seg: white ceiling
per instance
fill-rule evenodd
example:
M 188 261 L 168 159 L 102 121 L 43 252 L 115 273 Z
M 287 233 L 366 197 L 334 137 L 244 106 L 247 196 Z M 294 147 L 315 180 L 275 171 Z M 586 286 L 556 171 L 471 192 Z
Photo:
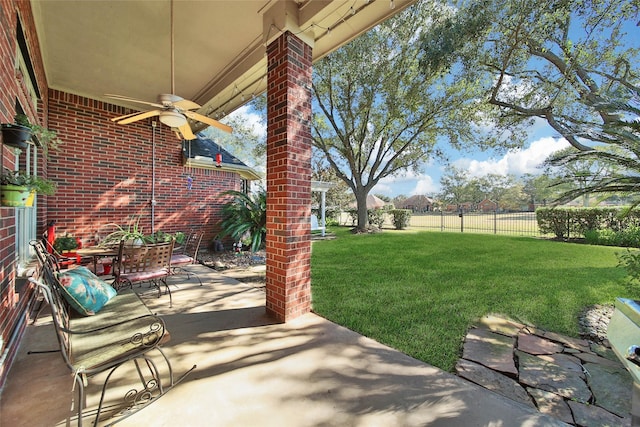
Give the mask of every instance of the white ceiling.
M 204 106 L 199 112 L 217 118 L 234 110 L 266 89 L 266 45 L 286 29 L 313 43 L 314 60 L 318 59 L 414 2 L 416 0 L 309 0 L 305 1 L 281 0 L 175 0 L 174 7 L 175 94 Z M 105 94 L 117 94 L 154 102 L 160 93 L 171 93 L 171 0 L 31 0 L 33 12 L 49 88 L 139 109 L 144 106 L 116 101 L 104 97 Z

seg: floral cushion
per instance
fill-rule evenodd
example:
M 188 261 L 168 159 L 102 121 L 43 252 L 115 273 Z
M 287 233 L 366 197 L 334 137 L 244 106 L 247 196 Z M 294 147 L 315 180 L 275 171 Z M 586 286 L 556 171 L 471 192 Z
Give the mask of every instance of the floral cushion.
M 63 295 L 70 305 L 80 314 L 86 316 L 94 315 L 112 298 L 116 295 L 115 289 L 92 273 L 88 268 L 79 265 L 79 267 L 59 273 L 58 278 L 62 287 Z

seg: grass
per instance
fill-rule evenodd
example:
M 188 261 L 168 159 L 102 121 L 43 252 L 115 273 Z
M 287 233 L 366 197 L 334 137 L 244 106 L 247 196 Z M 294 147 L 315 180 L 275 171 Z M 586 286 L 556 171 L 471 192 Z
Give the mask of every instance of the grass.
M 636 297 L 640 295 L 629 295 L 624 286 L 626 271 L 618 267 L 615 254 L 620 248 L 574 244 L 523 237 L 454 233 L 388 231 L 370 235 L 353 235 L 345 228 L 335 228 L 338 239 L 314 242 L 312 253 L 312 280 L 313 310 L 321 316 L 444 370 L 452 371 L 461 353 L 463 339 L 468 328 L 484 315 L 495 314 L 544 329 L 576 337 L 580 334 L 578 320 L 581 310 L 592 304 L 613 303 L 616 296 Z

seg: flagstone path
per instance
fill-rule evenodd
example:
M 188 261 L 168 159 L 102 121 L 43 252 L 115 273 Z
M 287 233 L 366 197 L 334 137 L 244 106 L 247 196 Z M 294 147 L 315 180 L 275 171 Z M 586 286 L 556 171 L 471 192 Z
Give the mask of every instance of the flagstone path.
M 601 344 L 583 339 L 576 339 L 549 332 L 494 316 L 486 316 L 469 331 L 465 339 L 462 359 L 457 363 L 456 370 L 458 375 L 483 387 L 523 404 L 536 408 L 541 412 L 555 417 L 568 424 L 578 426 L 631 426 L 631 400 L 632 382 L 631 377 L 606 342 Z

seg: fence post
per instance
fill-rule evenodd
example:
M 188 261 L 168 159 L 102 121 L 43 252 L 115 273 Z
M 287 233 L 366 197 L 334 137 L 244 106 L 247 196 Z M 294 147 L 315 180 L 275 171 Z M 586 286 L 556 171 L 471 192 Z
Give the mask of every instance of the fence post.
M 460 222 L 460 228 L 461 234 L 464 230 L 464 226 L 463 211 L 461 210 L 459 214 Z
M 494 210 L 494 234 L 497 234 L 497 210 Z
M 444 211 L 442 210 L 440 211 L 441 221 L 441 232 L 444 231 Z

